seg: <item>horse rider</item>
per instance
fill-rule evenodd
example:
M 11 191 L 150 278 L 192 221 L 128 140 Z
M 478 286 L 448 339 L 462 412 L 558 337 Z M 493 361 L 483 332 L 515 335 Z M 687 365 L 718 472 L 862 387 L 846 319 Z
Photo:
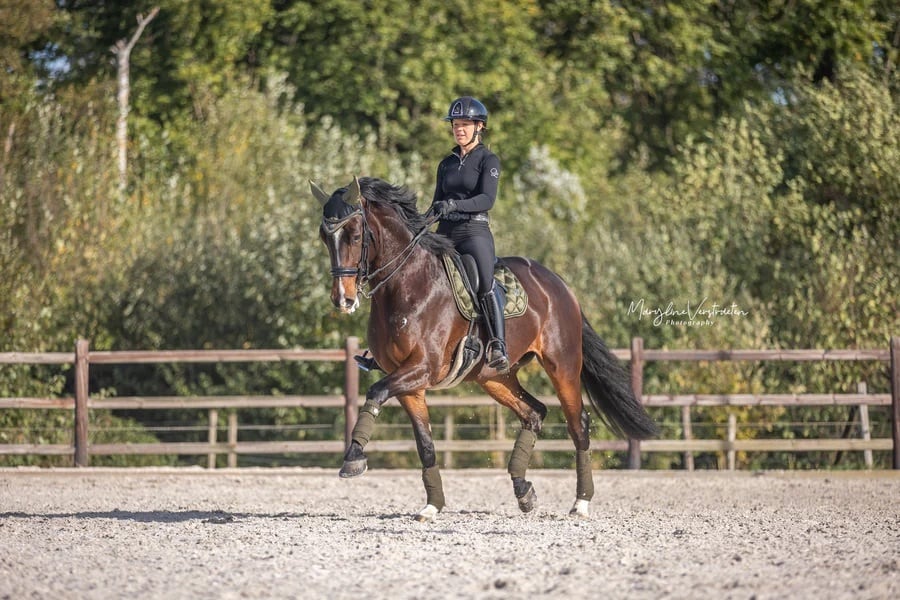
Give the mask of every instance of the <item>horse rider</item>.
M 484 145 L 482 140 L 487 127 L 488 111 L 480 101 L 470 96 L 463 96 L 452 101 L 444 120 L 451 123 L 451 131 L 457 145 L 438 165 L 435 189 L 431 209 L 434 214 L 440 217 L 437 232 L 451 238 L 458 253 L 471 255 L 476 262 L 478 273 L 478 294 L 489 335 L 486 357 L 489 366 L 502 373 L 509 372 L 509 360 L 506 347 L 503 308 L 500 304 L 501 296 L 494 287 L 495 248 L 488 213 L 495 203 L 501 170 L 500 159 Z

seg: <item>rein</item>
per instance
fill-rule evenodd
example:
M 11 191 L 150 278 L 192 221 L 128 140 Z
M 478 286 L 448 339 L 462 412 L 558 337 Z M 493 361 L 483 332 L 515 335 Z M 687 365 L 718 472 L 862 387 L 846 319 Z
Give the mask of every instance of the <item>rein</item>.
M 407 246 L 395 257 L 371 273 L 366 273 L 363 278 L 364 283 L 368 284 L 371 279 L 389 267 L 395 262 L 400 261 L 375 287 L 368 291 L 361 290 L 361 293 L 368 299 L 370 298 L 401 269 L 411 256 L 413 250 L 420 240 L 428 231 L 430 226 L 434 224 L 438 219 L 436 216 L 426 217 L 426 224 L 413 238 Z M 364 215 L 364 229 L 368 234 L 370 231 Z M 364 259 L 366 253 L 367 245 L 364 245 Z
M 362 216 L 364 233 L 361 259 L 356 268 L 350 267 L 331 267 L 331 273 L 333 278 L 356 276 L 358 282 L 367 285 L 377 276 L 397 263 L 374 287 L 367 291 L 358 286 L 358 290 L 365 298 L 369 299 L 401 269 L 411 257 L 415 248 L 421 239 L 427 234 L 429 229 L 439 219 L 437 215 L 426 215 L 426 222 L 422 229 L 417 233 L 405 248 L 379 268 L 369 273 L 368 255 L 369 243 L 374 237 L 368 224 L 365 213 L 361 206 L 339 221 L 322 220 L 327 232 L 332 234 L 343 228 L 350 219 L 358 215 Z

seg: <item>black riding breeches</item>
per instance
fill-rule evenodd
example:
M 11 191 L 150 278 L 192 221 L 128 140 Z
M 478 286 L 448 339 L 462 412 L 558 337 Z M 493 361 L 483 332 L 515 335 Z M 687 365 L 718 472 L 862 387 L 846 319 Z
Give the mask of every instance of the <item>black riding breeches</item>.
M 473 256 L 477 266 L 479 281 L 478 295 L 482 295 L 490 291 L 492 287 L 495 258 L 494 241 L 488 223 L 476 221 L 454 223 L 442 221 L 436 232 L 447 236 L 452 240 L 457 251 L 461 254 L 468 254 Z

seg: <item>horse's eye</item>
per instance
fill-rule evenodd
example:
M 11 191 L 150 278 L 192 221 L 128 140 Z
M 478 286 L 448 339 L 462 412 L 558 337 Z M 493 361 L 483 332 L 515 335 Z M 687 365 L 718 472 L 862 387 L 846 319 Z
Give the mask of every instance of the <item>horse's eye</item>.
M 361 242 L 362 236 L 359 234 L 353 234 L 351 237 L 351 242 L 354 244 L 358 244 Z

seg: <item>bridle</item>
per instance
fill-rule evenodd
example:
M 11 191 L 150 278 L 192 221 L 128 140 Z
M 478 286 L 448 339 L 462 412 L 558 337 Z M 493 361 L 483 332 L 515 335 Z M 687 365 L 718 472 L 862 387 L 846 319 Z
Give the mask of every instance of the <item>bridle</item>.
M 333 264 L 330 270 L 332 278 L 355 276 L 358 281 L 363 274 L 360 266 L 364 263 L 366 257 L 368 245 L 367 237 L 370 233 L 363 217 L 364 226 L 363 249 L 360 263 L 355 268 L 351 267 L 336 266 Z M 358 215 L 363 216 L 361 205 L 347 215 L 340 218 L 330 217 L 323 217 L 321 227 L 329 235 L 333 237 L 354 217 Z M 335 243 L 335 253 L 334 251 L 335 262 L 339 262 L 337 255 L 337 243 Z
M 426 214 L 426 224 L 399 253 L 381 266 L 372 271 L 368 259 L 370 246 L 375 243 L 375 237 L 368 223 L 364 209 L 360 203 L 351 213 L 339 218 L 333 218 L 323 217 L 322 224 L 324 231 L 333 237 L 355 217 L 360 216 L 363 224 L 362 247 L 360 259 L 356 267 L 346 267 L 333 264 L 330 271 L 333 279 L 355 276 L 357 289 L 365 298 L 369 299 L 399 271 L 413 255 L 413 251 L 423 237 L 428 233 L 429 229 L 439 218 L 430 211 Z M 370 290 L 366 291 L 363 287 L 369 287 L 374 279 L 389 270 Z M 334 260 L 338 261 L 337 243 L 335 243 Z

